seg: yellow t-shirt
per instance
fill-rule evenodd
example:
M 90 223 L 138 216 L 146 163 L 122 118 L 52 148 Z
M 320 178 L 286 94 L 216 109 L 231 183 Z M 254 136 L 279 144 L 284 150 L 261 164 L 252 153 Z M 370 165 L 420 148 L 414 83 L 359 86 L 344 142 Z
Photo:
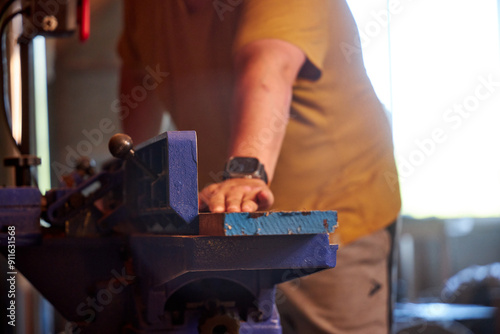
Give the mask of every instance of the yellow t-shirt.
M 347 243 L 386 226 L 397 218 L 400 207 L 400 195 L 396 175 L 390 126 L 382 106 L 376 96 L 363 66 L 357 29 L 345 0 L 223 0 L 207 1 L 208 6 L 196 11 L 191 10 L 184 0 L 148 1 L 125 0 L 124 32 L 118 48 L 125 67 L 137 69 L 156 69 L 170 74 L 154 91 L 167 108 L 178 130 L 196 130 L 198 137 L 199 167 L 199 187 L 221 180 L 221 171 L 227 158 L 233 85 L 232 56 L 238 49 L 252 41 L 265 38 L 281 39 L 298 46 L 308 58 L 294 85 L 290 116 L 284 141 L 271 187 L 276 200 L 272 210 L 338 210 L 339 227 L 336 233 L 342 243 Z M 264 142 L 270 138 L 269 132 L 279 127 L 284 120 L 274 114 L 269 120 L 269 126 L 261 131 L 254 140 Z

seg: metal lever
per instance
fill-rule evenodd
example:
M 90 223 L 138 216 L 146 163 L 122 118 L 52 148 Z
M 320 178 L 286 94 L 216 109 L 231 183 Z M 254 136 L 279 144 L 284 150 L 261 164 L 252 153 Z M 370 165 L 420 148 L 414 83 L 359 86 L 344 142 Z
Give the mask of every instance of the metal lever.
M 154 181 L 158 179 L 158 174 L 155 173 L 140 160 L 135 156 L 135 152 L 133 148 L 133 142 L 130 136 L 123 134 L 120 133 L 113 135 L 109 141 L 108 146 L 110 153 L 115 157 L 123 160 L 127 160 L 133 162 L 137 166 L 142 169 L 144 173 L 148 176 Z

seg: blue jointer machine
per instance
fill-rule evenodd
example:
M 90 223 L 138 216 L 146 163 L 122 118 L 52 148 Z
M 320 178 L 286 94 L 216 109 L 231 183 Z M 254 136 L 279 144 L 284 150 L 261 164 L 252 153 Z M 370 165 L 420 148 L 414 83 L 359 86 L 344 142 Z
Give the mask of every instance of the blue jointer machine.
M 275 296 L 276 284 L 335 266 L 337 246 L 329 244 L 329 234 L 335 229 L 337 218 L 335 211 L 231 213 L 198 213 L 198 200 L 196 136 L 193 131 L 165 132 L 134 149 L 131 142 L 125 135 L 115 135 L 110 142 L 110 152 L 126 162 L 94 176 L 74 189 L 54 189 L 43 195 L 34 187 L 0 188 L 0 250 L 13 266 L 12 273 L 21 272 L 54 306 L 67 320 L 67 333 L 180 333 L 279 334 L 281 329 Z M 41 227 L 40 218 L 44 219 L 50 227 Z

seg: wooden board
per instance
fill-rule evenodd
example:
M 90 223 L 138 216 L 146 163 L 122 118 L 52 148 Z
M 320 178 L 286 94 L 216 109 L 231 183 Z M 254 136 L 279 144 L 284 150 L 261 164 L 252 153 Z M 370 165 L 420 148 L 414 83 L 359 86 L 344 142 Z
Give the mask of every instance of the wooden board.
M 310 234 L 329 233 L 333 232 L 337 225 L 337 211 L 302 211 L 300 212 L 265 212 L 243 213 L 201 213 L 199 216 L 199 235 L 222 236 L 253 235 L 277 235 L 300 234 Z

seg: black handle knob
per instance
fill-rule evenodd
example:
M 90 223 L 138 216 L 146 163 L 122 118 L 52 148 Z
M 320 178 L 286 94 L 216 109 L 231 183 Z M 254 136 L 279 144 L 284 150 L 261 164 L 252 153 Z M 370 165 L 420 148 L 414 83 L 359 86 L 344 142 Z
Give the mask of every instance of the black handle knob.
M 109 141 L 108 146 L 110 152 L 114 157 L 125 160 L 132 156 L 136 155 L 133 149 L 133 142 L 131 137 L 125 134 L 119 133 L 113 135 Z
M 130 161 L 142 169 L 145 174 L 149 176 L 152 180 L 156 180 L 159 176 L 155 173 L 141 161 L 136 157 L 133 147 L 133 142 L 130 136 L 123 134 L 119 133 L 114 135 L 113 135 L 109 141 L 108 146 L 110 153 L 115 157 L 121 159 Z

